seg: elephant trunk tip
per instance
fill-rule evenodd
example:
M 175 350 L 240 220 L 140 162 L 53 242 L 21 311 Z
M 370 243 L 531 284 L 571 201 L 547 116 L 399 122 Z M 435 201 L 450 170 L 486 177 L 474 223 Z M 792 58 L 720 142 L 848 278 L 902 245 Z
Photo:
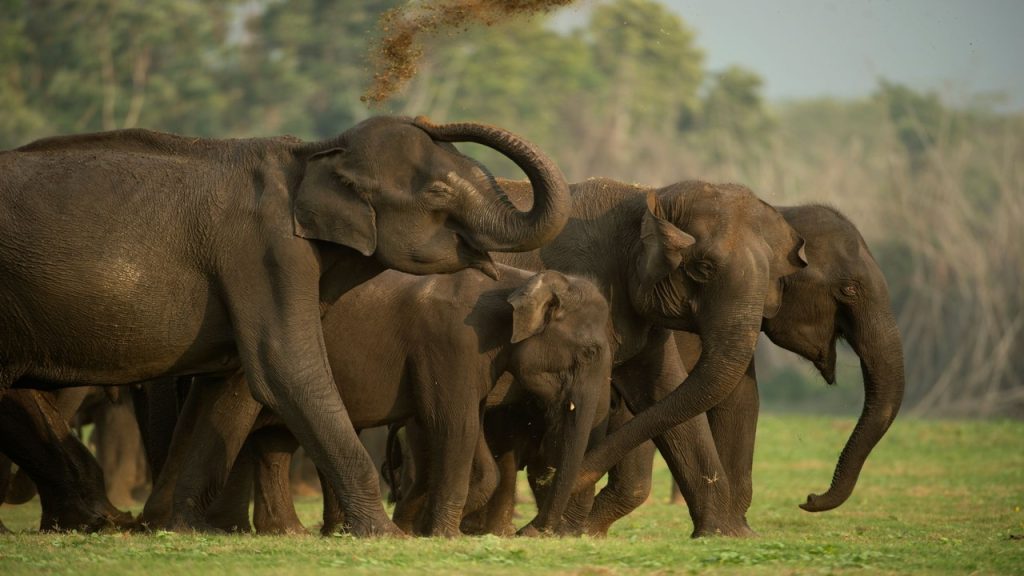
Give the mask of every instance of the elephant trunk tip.
M 844 494 L 840 494 L 831 489 L 824 494 L 809 494 L 805 503 L 800 504 L 799 507 L 804 510 L 810 512 L 822 512 L 831 510 L 836 508 L 843 504 L 849 497 L 849 493 Z

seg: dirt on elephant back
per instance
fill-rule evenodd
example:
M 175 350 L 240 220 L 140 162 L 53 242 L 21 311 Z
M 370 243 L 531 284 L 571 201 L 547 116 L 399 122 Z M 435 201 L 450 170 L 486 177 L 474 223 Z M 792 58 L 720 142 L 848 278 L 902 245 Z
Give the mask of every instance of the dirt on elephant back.
M 436 34 L 440 32 L 464 30 L 474 24 L 493 25 L 506 18 L 518 15 L 533 15 L 571 4 L 575 0 L 443 0 L 434 2 L 419 2 L 390 10 L 381 17 L 378 23 L 380 38 L 372 45 L 370 59 L 374 70 L 372 83 L 360 100 L 373 104 L 383 103 L 417 73 L 418 63 L 423 53 L 419 38 Z

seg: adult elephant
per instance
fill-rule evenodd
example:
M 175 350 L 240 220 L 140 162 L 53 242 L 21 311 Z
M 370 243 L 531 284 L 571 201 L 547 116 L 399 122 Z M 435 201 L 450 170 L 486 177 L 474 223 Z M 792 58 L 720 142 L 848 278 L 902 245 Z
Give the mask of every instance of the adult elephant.
M 328 368 L 319 321 L 322 309 L 345 290 L 389 267 L 417 274 L 450 272 L 471 266 L 494 275 L 488 251 L 535 249 L 560 231 L 567 217 L 566 183 L 557 168 L 533 146 L 503 130 L 470 123 L 437 126 L 424 119 L 385 116 L 368 119 L 331 140 L 307 143 L 291 138 L 235 140 L 195 139 L 137 129 L 44 139 L 0 155 L 0 391 L 12 387 L 58 388 L 75 385 L 117 385 L 199 373 L 229 373 L 243 367 L 253 396 L 280 414 L 344 500 L 352 532 L 358 535 L 399 533 L 382 508 L 371 462 L 356 436 Z M 448 143 L 465 140 L 491 146 L 517 163 L 537 187 L 533 208 L 524 214 L 516 210 L 482 167 Z
M 648 408 L 639 426 L 626 426 L 594 447 L 587 455 L 577 488 L 583 491 L 641 442 L 653 438 L 687 497 L 695 535 L 741 535 L 751 533 L 744 517 L 733 513 L 728 483 L 704 480 L 725 475 L 703 413 L 713 406 L 728 402 L 752 357 L 762 319 L 776 315 L 782 300 L 783 278 L 804 267 L 803 241 L 781 215 L 743 186 L 689 181 L 654 190 L 607 179 L 593 179 L 572 185 L 572 218 L 560 235 L 543 248 L 529 253 L 501 256 L 501 261 L 527 270 L 552 269 L 593 279 L 608 298 L 612 317 L 614 363 L 613 382 L 629 406 L 638 412 Z M 707 349 L 688 379 L 670 336 L 673 329 L 700 333 Z M 616 468 L 593 507 L 633 505 L 638 495 L 628 491 Z M 531 190 L 527 182 L 501 182 L 513 198 L 527 199 Z M 584 501 L 567 515 L 567 526 L 583 527 L 588 506 Z
M 805 238 L 809 263 L 808 267 L 786 278 L 785 296 L 778 314 L 763 323 L 762 330 L 773 343 L 811 361 L 828 384 L 835 384 L 836 342 L 841 339 L 848 343 L 860 359 L 865 397 L 861 414 L 840 456 L 829 490 L 821 495 L 811 494 L 800 508 L 813 512 L 831 510 L 843 504 L 851 495 L 866 459 L 891 425 L 901 406 L 905 386 L 903 352 L 899 330 L 892 309 L 885 277 L 855 225 L 837 210 L 819 205 L 779 207 L 780 214 Z M 749 506 L 751 469 L 757 416 L 759 405 L 755 371 L 752 364 L 741 383 L 734 403 L 726 409 L 714 408 L 707 413 L 715 442 L 741 505 Z M 688 367 L 696 365 L 701 354 L 701 340 L 695 334 L 676 334 L 677 348 Z

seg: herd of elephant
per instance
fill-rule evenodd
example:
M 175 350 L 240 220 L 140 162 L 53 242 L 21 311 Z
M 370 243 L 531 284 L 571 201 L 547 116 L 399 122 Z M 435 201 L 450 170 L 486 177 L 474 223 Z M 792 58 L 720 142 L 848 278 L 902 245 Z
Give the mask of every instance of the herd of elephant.
M 257 532 L 302 531 L 291 503 L 287 474 L 290 455 L 300 444 L 317 466 L 324 492 L 324 530 L 370 535 L 601 534 L 647 498 L 655 449 L 661 452 L 686 500 L 696 535 L 753 535 L 746 518 L 753 492 L 751 476 L 759 400 L 753 356 L 759 334 L 811 361 L 829 384 L 835 380 L 836 341 L 845 339 L 861 360 L 866 400 L 827 490 L 800 505 L 809 512 L 835 509 L 851 495 L 863 465 L 900 410 L 904 384 L 901 344 L 884 277 L 859 232 L 842 214 L 826 206 L 771 207 L 742 185 L 684 181 L 656 189 L 597 177 L 570 186 L 555 164 L 534 145 L 502 128 L 473 123 L 434 124 L 426 119 L 379 115 L 327 141 L 305 142 L 291 137 L 221 140 L 130 130 L 47 138 L 0 154 L 0 451 L 36 482 L 42 506 L 41 529 L 153 528 L 179 530 L 247 528 L 250 500 Z M 131 393 L 154 485 L 142 512 L 135 519 L 110 504 L 99 464 L 68 427 L 67 391 L 86 386 L 123 387 Z M 378 472 L 357 433 L 381 425 L 404 426 L 407 471 L 392 518 L 382 503 Z M 514 161 L 529 181 L 501 180 L 452 145 L 459 141 L 487 145 Z M 537 516 L 517 530 L 513 527 L 516 472 L 525 468 L 537 501 Z M 0 492 L 7 488 L 11 464 L 0 457 Z M 608 483 L 595 495 L 595 483 L 607 473 Z

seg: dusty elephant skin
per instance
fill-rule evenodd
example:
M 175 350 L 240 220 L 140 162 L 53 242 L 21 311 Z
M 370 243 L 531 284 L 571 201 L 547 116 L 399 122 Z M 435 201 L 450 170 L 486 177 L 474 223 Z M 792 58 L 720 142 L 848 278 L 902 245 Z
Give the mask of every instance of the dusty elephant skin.
M 905 387 L 902 345 L 898 328 L 892 310 L 885 278 L 856 227 L 846 218 L 832 208 L 816 205 L 778 208 L 786 219 L 805 239 L 809 266 L 786 278 L 783 303 L 776 317 L 764 321 L 762 330 L 774 343 L 811 361 L 829 384 L 835 383 L 836 342 L 840 339 L 847 341 L 861 360 L 865 403 L 857 424 L 840 457 L 830 489 L 823 495 L 810 495 L 801 508 L 810 511 L 825 511 L 840 506 L 852 493 L 860 471 L 873 448 L 886 432 L 900 409 Z M 733 487 L 733 493 L 745 510 L 750 502 L 750 479 L 758 405 L 756 376 L 752 365 L 739 389 L 736 401 L 726 409 L 714 408 L 708 414 L 713 436 Z M 676 334 L 680 354 L 688 366 L 692 366 L 701 353 L 700 339 L 693 334 Z
M 474 451 L 482 444 L 479 417 L 482 405 L 497 385 L 505 397 L 533 396 L 545 409 L 549 444 L 547 448 L 556 471 L 550 495 L 530 525 L 539 533 L 557 529 L 600 406 L 606 406 L 611 357 L 607 337 L 608 309 L 605 300 L 591 283 L 552 271 L 535 274 L 501 266 L 501 280 L 494 282 L 472 272 L 422 278 L 389 271 L 345 293 L 322 319 L 327 352 L 339 390 L 356 430 L 414 419 L 426 440 L 421 449 L 430 453 L 431 468 L 395 510 L 396 523 L 420 535 L 457 536 L 467 496 Z M 187 413 L 182 419 L 200 425 L 188 438 L 174 440 L 191 448 L 179 466 L 191 472 L 180 477 L 174 490 L 174 515 L 187 511 L 191 523 L 202 517 L 204 503 L 219 491 L 224 472 L 212 469 L 210 462 L 230 464 L 256 419 L 257 403 L 245 400 L 245 391 L 236 380 L 226 382 L 216 400 L 193 404 L 204 411 L 195 417 Z M 257 532 L 288 532 L 297 529 L 284 476 L 288 467 L 280 463 L 281 443 L 262 438 L 264 473 L 257 476 L 256 507 Z M 225 400 L 233 405 L 230 412 L 209 412 Z M 325 520 L 327 531 L 334 521 Z
M 360 535 L 399 533 L 381 507 L 375 475 L 332 382 L 318 325 L 322 305 L 386 267 L 419 274 L 449 272 L 471 267 L 494 273 L 487 250 L 531 250 L 558 233 L 566 219 L 567 188 L 557 168 L 531 145 L 499 129 L 474 124 L 434 125 L 422 119 L 377 116 L 328 141 L 308 143 L 289 138 L 238 140 L 195 139 L 138 129 L 46 139 L 0 154 L 0 380 L 0 391 L 11 387 L 58 388 L 76 385 L 118 385 L 196 373 L 228 373 L 243 367 L 253 395 L 281 416 L 344 499 L 353 533 Z M 479 164 L 460 154 L 448 141 L 471 141 L 491 146 L 517 163 L 538 187 L 533 209 L 517 212 Z
M 834 508 L 850 495 L 862 465 L 875 444 L 880 440 L 899 411 L 904 391 L 903 356 L 899 333 L 891 308 L 885 278 L 856 227 L 833 208 L 815 205 L 778 208 L 783 216 L 804 239 L 809 266 L 785 278 L 782 304 L 775 317 L 763 321 L 762 330 L 774 343 L 813 362 L 827 382 L 834 383 L 837 339 L 847 340 L 861 359 L 866 401 L 861 417 L 840 459 L 831 491 L 824 497 L 811 496 L 801 507 L 814 512 Z M 732 516 L 744 516 L 752 500 L 751 472 L 759 403 L 755 368 L 752 362 L 730 398 L 707 412 L 714 443 L 726 472 L 717 482 L 730 485 Z M 645 445 L 625 458 L 614 473 L 612 484 L 621 485 L 620 494 L 641 494 L 642 501 L 650 491 L 653 448 Z M 632 510 L 639 502 L 622 497 L 591 515 L 592 530 L 605 533 L 612 523 Z M 678 353 L 687 369 L 692 370 L 701 355 L 700 336 L 687 332 L 674 333 Z M 624 406 L 612 415 L 615 423 L 629 420 Z M 713 479 L 715 471 L 709 468 L 703 475 Z
M 642 442 L 653 438 L 688 498 L 695 536 L 716 534 L 739 535 L 751 533 L 745 519 L 732 510 L 728 483 L 705 481 L 725 476 L 703 412 L 729 398 L 751 359 L 762 319 L 776 314 L 781 303 L 782 278 L 804 267 L 803 241 L 778 213 L 743 186 L 685 182 L 658 189 L 644 188 L 605 179 L 593 179 L 572 186 L 572 215 L 564 231 L 547 246 L 527 254 L 503 256 L 502 261 L 526 269 L 551 269 L 588 276 L 599 285 L 611 306 L 615 363 L 612 380 L 628 405 L 635 411 L 648 410 L 588 451 L 577 487 L 583 491 Z M 615 516 L 624 506 L 635 507 L 638 494 L 625 490 L 617 470 L 612 470 L 609 485 L 595 498 L 589 519 L 578 509 L 566 519 L 589 532 L 601 532 L 606 517 Z M 687 377 L 671 339 L 671 329 L 699 332 L 709 347 L 683 387 L 678 385 Z M 502 182 L 513 198 L 529 196 L 528 184 Z

